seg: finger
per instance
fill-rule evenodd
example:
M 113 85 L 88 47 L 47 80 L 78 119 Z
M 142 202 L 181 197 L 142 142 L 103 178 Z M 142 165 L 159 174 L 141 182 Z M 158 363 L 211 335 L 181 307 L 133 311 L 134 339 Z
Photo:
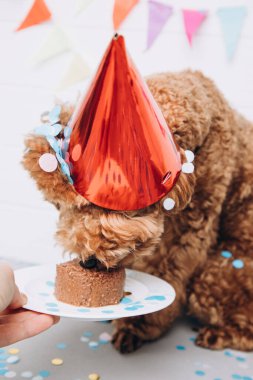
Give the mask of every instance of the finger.
M 2 311 L 8 307 L 12 300 L 15 292 L 15 284 L 13 271 L 9 265 L 5 263 L 0 263 L 0 311 Z
M 32 317 L 27 318 L 20 322 L 14 322 L 3 325 L 0 326 L 0 347 L 6 346 L 14 343 L 24 339 L 32 337 L 46 330 L 52 326 L 59 321 L 60 318 L 44 314 L 40 314 L 34 313 L 36 314 Z
M 8 307 L 8 308 L 12 309 L 16 309 L 21 307 L 25 305 L 27 302 L 27 296 L 19 291 L 18 287 L 15 284 L 15 288 L 13 297 L 11 302 Z
M 0 325 L 16 322 L 21 322 L 26 319 L 34 317 L 34 316 L 38 314 L 36 313 L 35 312 L 22 309 L 18 309 L 14 311 L 13 311 L 8 314 L 1 316 L 0 317 Z

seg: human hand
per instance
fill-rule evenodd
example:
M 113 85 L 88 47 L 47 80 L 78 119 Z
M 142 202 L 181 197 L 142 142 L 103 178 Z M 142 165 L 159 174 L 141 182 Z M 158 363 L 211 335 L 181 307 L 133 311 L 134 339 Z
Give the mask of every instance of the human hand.
M 13 270 L 5 263 L 0 263 L 0 347 L 6 346 L 18 341 L 37 335 L 50 327 L 59 321 L 59 317 L 30 311 L 22 309 L 22 307 L 27 301 L 27 297 L 21 293 L 15 283 Z

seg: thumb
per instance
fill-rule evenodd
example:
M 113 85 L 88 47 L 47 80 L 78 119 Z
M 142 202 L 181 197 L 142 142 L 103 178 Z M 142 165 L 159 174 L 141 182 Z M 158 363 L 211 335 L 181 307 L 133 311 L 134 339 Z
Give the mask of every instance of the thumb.
M 21 307 L 26 301 L 25 296 L 21 295 L 15 283 L 14 274 L 12 269 L 8 264 L 4 263 L 0 263 L 0 312 L 4 310 L 8 307 L 15 308 Z

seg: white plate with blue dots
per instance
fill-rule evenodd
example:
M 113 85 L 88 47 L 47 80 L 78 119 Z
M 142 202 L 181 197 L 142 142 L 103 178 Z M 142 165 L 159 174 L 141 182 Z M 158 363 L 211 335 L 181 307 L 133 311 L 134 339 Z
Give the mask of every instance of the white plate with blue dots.
M 176 296 L 174 288 L 169 284 L 163 280 L 152 275 L 130 269 L 126 269 L 126 278 L 124 290 L 128 295 L 123 297 L 119 304 L 100 307 L 80 307 L 61 302 L 57 300 L 54 294 L 54 284 L 56 272 L 55 265 L 45 266 L 36 266 L 20 269 L 15 271 L 15 280 L 20 290 L 27 295 L 28 301 L 24 308 L 42 313 L 90 321 L 99 321 L 116 319 L 125 317 L 129 317 L 151 313 L 165 308 L 172 304 Z

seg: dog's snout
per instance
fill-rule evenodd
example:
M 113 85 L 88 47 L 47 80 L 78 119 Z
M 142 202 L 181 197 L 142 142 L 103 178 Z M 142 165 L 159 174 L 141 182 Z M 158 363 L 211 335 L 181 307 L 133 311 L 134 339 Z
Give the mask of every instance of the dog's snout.
M 81 259 L 80 264 L 81 266 L 86 269 L 91 269 L 96 267 L 98 263 L 98 261 L 94 255 L 90 256 L 87 260 L 83 261 Z

